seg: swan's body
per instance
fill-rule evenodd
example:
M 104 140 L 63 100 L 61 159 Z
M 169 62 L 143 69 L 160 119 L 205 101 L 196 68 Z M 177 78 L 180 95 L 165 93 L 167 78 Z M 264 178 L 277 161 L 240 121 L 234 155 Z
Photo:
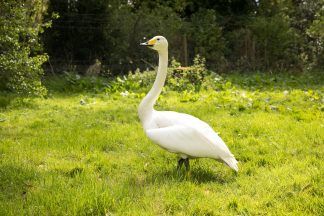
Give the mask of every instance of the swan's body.
M 156 79 L 152 88 L 140 104 L 138 110 L 140 119 L 146 134 L 150 139 L 161 147 L 170 152 L 178 154 L 180 156 L 179 165 L 181 166 L 184 159 L 188 163 L 185 165 L 189 167 L 189 158 L 212 158 L 223 162 L 236 171 L 238 171 L 237 162 L 233 155 L 223 141 L 208 124 L 193 116 L 187 114 L 170 111 L 158 111 L 154 110 L 154 105 L 157 99 L 160 94 L 166 78 L 168 61 L 168 44 L 166 39 L 161 36 L 157 36 L 142 45 L 146 45 L 158 51 L 159 55 L 159 65 Z

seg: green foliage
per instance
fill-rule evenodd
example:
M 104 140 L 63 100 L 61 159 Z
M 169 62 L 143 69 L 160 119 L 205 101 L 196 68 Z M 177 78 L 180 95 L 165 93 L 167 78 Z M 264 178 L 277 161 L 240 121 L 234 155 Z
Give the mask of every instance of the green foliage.
M 315 37 L 322 41 L 324 37 L 324 31 L 322 27 L 323 27 L 324 23 L 324 8 L 322 7 L 320 11 L 317 14 L 316 12 L 315 18 L 312 23 L 310 27 L 309 28 L 308 33 L 311 37 Z
M 218 22 L 215 11 L 210 9 L 202 9 L 195 13 L 191 17 L 191 22 L 189 26 L 190 44 L 194 49 L 194 53 L 203 56 L 207 61 L 210 67 L 214 69 L 222 69 L 222 64 L 224 63 L 224 59 L 225 41 L 223 37 L 221 28 L 218 24 Z
M 96 58 L 100 59 L 104 65 L 108 65 L 110 70 L 113 75 L 120 75 L 130 70 L 135 70 L 139 65 L 143 65 L 142 59 L 153 60 L 152 55 L 143 49 L 139 49 L 139 42 L 148 37 L 158 34 L 162 34 L 168 38 L 172 45 L 176 34 L 179 29 L 181 22 L 172 9 L 161 5 L 153 9 L 142 7 L 138 10 L 134 10 L 131 5 L 124 1 L 109 1 L 105 0 L 95 1 L 88 1 L 82 0 L 71 3 L 58 1 L 50 1 L 49 12 L 53 11 L 60 14 L 60 18 L 52 22 L 54 26 L 45 33 L 45 46 L 53 60 L 53 62 L 57 61 L 67 67 L 71 64 L 89 64 Z M 176 50 L 169 50 L 175 55 L 177 55 Z M 61 53 L 64 48 L 64 55 Z M 67 23 L 71 27 L 66 27 Z M 66 8 L 71 8 L 67 11 L 66 12 Z M 60 46 L 62 49 L 56 49 Z
M 0 95 L 0 110 L 2 108 L 6 108 L 8 105 L 9 107 L 9 105 L 11 101 L 9 97 L 6 97 L 2 95 Z
M 253 73 L 249 75 L 236 73 L 213 77 L 216 90 L 193 92 L 184 92 L 164 91 L 155 109 L 162 110 L 171 110 L 191 114 L 207 122 L 218 132 L 239 161 L 239 173 L 235 174 L 227 166 L 210 159 L 191 160 L 191 176 L 186 179 L 185 174 L 176 170 L 177 157 L 156 146 L 146 136 L 138 120 L 137 107 L 142 97 L 123 96 L 118 92 L 109 94 L 88 92 L 69 94 L 58 94 L 49 87 L 52 96 L 46 99 L 37 97 L 30 102 L 14 102 L 9 105 L 9 109 L 0 112 L 0 215 L 175 215 L 323 215 L 323 159 L 324 155 L 323 112 L 323 78 L 315 73 L 307 73 L 299 75 Z M 154 73 L 148 73 L 144 76 L 153 76 Z M 134 75 L 138 81 L 140 74 Z M 84 99 L 85 103 L 80 103 L 80 99 Z
M 166 84 L 169 89 L 177 91 L 182 91 L 186 90 L 191 91 L 199 91 L 201 88 L 205 80 L 205 78 L 208 72 L 206 69 L 205 64 L 205 59 L 197 55 L 194 60 L 194 62 L 192 66 L 188 67 L 181 67 L 180 63 L 178 62 L 174 59 L 172 59 L 171 64 L 168 70 L 168 75 L 167 84 Z
M 272 68 L 276 70 L 282 70 L 290 68 L 292 66 L 297 68 L 298 57 L 298 53 L 295 49 L 298 37 L 294 29 L 290 27 L 288 18 L 283 16 L 277 15 L 277 16 L 265 18 L 266 17 L 258 17 L 252 20 L 250 26 L 251 30 L 257 41 L 256 46 L 256 50 L 258 50 L 256 56 L 258 56 L 256 60 L 258 63 L 257 68 L 264 69 L 268 68 Z
M 202 66 L 195 62 L 193 66 L 182 68 L 172 67 L 169 71 L 168 88 L 172 90 L 194 92 L 212 85 L 214 75 L 204 68 L 209 68 L 219 73 L 231 71 L 299 71 L 304 69 L 321 68 L 323 64 L 323 10 L 322 4 L 319 0 L 309 1 L 256 1 L 210 1 L 198 2 L 189 0 L 183 1 L 135 1 L 107 0 L 93 1 L 81 0 L 77 1 L 24 1 L 24 5 L 17 1 L 1 1 L 0 40 L 0 89 L 30 95 L 46 95 L 46 90 L 42 85 L 41 78 L 43 73 L 42 65 L 48 58 L 42 51 L 39 35 L 53 23 L 43 21 L 43 16 L 49 3 L 46 20 L 56 17 L 52 28 L 46 31 L 43 40 L 51 61 L 47 66 L 59 72 L 70 71 L 63 75 L 65 81 L 61 85 L 63 90 L 77 92 L 89 90 L 111 92 L 138 91 L 149 86 L 149 82 L 156 74 L 148 72 L 143 74 L 138 72 L 126 73 L 136 69 L 147 70 L 148 65 L 152 68 L 151 62 L 156 62 L 156 56 L 144 49 L 139 49 L 138 44 L 143 38 L 159 34 L 167 36 L 170 46 L 170 55 L 186 66 L 199 55 L 206 60 Z M 100 78 L 88 78 L 77 75 L 84 73 L 84 67 L 95 59 L 99 59 L 103 64 L 103 70 L 109 72 L 108 80 Z M 120 77 L 115 79 L 110 76 Z
M 42 5 L 38 2 L 32 2 L 26 1 L 24 5 L 19 1 L 4 0 L 0 4 L 0 68 L 0 90 L 8 90 L 19 94 L 30 95 L 37 95 L 41 96 L 46 94 L 46 89 L 42 86 L 41 77 L 43 73 L 42 64 L 47 60 L 47 56 L 43 54 L 39 54 L 41 47 L 39 43 L 39 34 L 42 30 L 42 23 L 38 20 L 42 12 Z
M 72 93 L 90 91 L 95 93 L 97 92 L 101 92 L 110 85 L 108 85 L 109 81 L 106 79 L 101 77 L 97 77 L 81 76 L 80 75 L 75 73 L 76 72 L 65 72 L 64 74 L 56 76 L 50 76 L 46 77 L 44 81 L 44 85 L 50 90 L 50 92 L 63 92 L 67 93 L 68 92 Z
M 312 47 L 312 50 L 315 55 L 314 58 L 314 64 L 319 67 L 324 67 L 324 19 L 324 6 L 322 6 L 319 11 L 315 14 L 315 18 L 312 23 L 307 30 L 307 34 L 312 38 L 314 39 L 315 46 Z
M 45 84 L 48 88 L 55 91 L 64 92 L 70 91 L 71 92 L 82 92 L 87 91 L 112 93 L 119 92 L 119 93 L 127 91 L 134 92 L 145 92 L 149 90 L 155 79 L 156 71 L 146 71 L 142 72 L 138 69 L 134 72 L 129 72 L 128 75 L 113 77 L 91 77 L 81 76 L 74 72 L 67 72 L 63 75 L 52 77 L 47 77 Z M 206 70 L 205 59 L 197 55 L 194 60 L 193 65 L 189 67 L 181 67 L 180 63 L 173 59 L 168 70 L 168 76 L 166 84 L 166 89 L 176 91 L 195 91 L 193 92 L 201 91 L 205 82 L 205 88 L 207 80 L 206 77 L 210 72 Z

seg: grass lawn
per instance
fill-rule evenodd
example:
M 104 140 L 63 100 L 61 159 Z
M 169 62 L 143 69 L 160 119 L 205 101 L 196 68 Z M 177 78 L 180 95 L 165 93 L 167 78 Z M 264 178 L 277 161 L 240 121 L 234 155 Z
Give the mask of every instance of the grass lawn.
M 219 133 L 239 162 L 239 173 L 237 174 L 224 165 L 210 159 L 191 160 L 191 175 L 188 179 L 183 170 L 179 174 L 176 169 L 177 157 L 161 149 L 147 139 L 142 129 L 137 116 L 137 108 L 143 93 L 132 93 L 124 97 L 118 93 L 107 94 L 101 93 L 68 93 L 51 92 L 47 99 L 13 100 L 9 106 L 0 110 L 0 215 L 324 215 L 324 171 L 323 166 L 324 150 L 323 77 L 316 76 L 298 77 L 285 76 L 276 78 L 260 75 L 247 76 L 235 75 L 227 75 L 224 89 L 203 91 L 199 93 L 179 93 L 166 90 L 155 108 L 159 110 L 172 110 L 192 114 L 206 121 Z

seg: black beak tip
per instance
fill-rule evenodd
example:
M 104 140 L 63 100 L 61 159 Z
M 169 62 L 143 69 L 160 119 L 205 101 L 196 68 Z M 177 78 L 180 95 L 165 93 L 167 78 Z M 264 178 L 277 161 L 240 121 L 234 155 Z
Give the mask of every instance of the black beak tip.
M 150 48 L 154 46 L 150 44 L 147 43 L 149 42 L 143 42 L 145 43 L 140 43 L 141 46 L 151 47 Z

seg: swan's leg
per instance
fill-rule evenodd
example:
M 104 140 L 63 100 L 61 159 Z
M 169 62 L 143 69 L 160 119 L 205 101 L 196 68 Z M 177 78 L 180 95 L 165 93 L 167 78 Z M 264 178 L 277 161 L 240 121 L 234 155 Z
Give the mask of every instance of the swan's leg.
M 185 158 L 187 159 L 184 159 L 184 163 L 186 168 L 187 173 L 190 169 L 189 158 Z
M 185 159 L 181 158 L 178 160 L 178 164 L 177 169 L 180 170 L 182 166 L 185 161 Z
M 184 162 L 186 170 L 186 178 L 190 179 L 191 177 L 191 173 L 190 169 L 189 158 L 185 158 L 187 159 L 184 159 Z

